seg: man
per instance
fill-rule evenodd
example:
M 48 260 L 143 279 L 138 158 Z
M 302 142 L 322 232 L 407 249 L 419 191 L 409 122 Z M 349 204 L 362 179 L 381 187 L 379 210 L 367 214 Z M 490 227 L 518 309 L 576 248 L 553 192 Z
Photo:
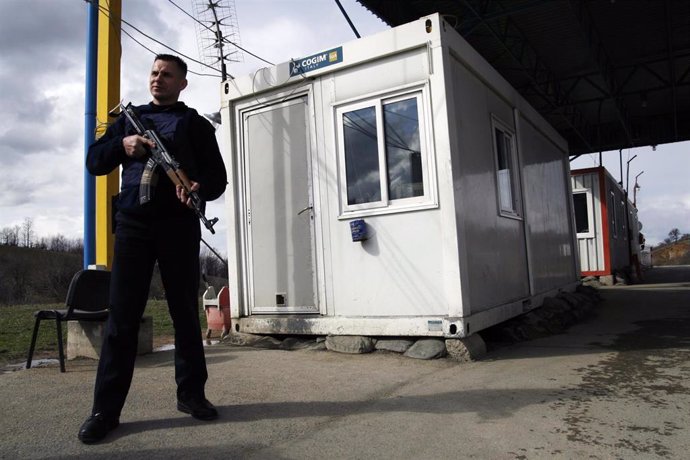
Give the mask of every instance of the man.
M 150 147 L 155 146 L 154 142 L 138 134 L 121 115 L 99 140 L 90 146 L 86 161 L 87 168 L 93 175 L 105 175 L 122 164 L 122 183 L 117 202 L 115 244 L 110 293 L 110 310 L 96 378 L 92 414 L 81 426 L 78 436 L 83 443 L 98 442 L 119 425 L 119 417 L 131 384 L 137 347 L 138 330 L 147 301 L 154 265 L 158 263 L 175 332 L 175 377 L 177 385 L 177 409 L 201 420 L 211 420 L 217 417 L 217 409 L 206 399 L 204 389 L 207 375 L 198 310 L 200 224 L 185 190 L 175 186 L 163 172 L 156 169 L 152 198 L 144 204 L 139 203 L 139 185 Z M 192 182 L 192 189 L 205 201 L 215 200 L 223 193 L 227 182 L 225 169 L 212 126 L 195 111 L 177 99 L 187 85 L 187 66 L 178 56 L 162 54 L 155 57 L 149 79 L 152 102 L 136 108 L 143 123 L 148 126 L 153 125 L 170 152 L 177 160 Z

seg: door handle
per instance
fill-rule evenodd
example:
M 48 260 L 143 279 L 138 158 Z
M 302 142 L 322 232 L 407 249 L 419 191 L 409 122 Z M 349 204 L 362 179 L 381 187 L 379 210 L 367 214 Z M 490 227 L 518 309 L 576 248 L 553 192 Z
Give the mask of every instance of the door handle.
M 313 209 L 313 206 L 307 206 L 298 212 L 297 215 L 298 216 L 307 211 Z

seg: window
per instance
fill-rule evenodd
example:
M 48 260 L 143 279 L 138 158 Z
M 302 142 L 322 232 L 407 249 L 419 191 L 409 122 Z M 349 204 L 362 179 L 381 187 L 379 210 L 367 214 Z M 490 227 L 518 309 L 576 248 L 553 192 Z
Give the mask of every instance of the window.
M 609 198 L 609 208 L 610 222 L 610 226 L 612 230 L 612 234 L 613 238 L 617 238 L 618 234 L 618 219 L 617 212 L 615 204 L 616 203 L 614 191 L 610 191 Z
M 518 177 L 518 168 L 514 134 L 504 125 L 494 118 L 493 121 L 494 145 L 496 164 L 496 172 L 498 199 L 500 214 L 506 216 L 520 217 L 520 193 Z
M 367 107 L 358 110 L 354 110 L 343 114 L 343 134 L 345 146 L 345 161 L 347 192 L 347 204 L 352 205 L 376 202 L 380 202 L 382 197 L 377 132 L 376 114 L 375 107 Z
M 341 193 L 344 211 L 348 214 L 362 210 L 415 207 L 431 203 L 427 153 L 422 112 L 422 92 L 418 91 L 410 94 L 347 105 L 337 110 L 341 169 Z
M 576 233 L 578 237 L 594 237 L 594 224 L 591 195 L 588 189 L 581 189 L 579 190 L 573 190 L 573 203 L 575 218 Z

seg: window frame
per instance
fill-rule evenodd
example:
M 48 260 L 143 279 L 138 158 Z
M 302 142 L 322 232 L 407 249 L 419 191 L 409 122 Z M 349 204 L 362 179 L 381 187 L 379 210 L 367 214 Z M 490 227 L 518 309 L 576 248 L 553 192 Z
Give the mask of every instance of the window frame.
M 594 215 L 592 193 L 591 189 L 582 188 L 580 189 L 572 189 L 573 201 L 573 209 L 575 221 L 575 228 L 577 231 L 577 223 L 574 196 L 577 194 L 585 194 L 585 199 L 587 216 L 589 227 L 587 232 L 576 232 L 577 238 L 591 238 L 595 237 L 594 226 L 595 228 Z
M 493 114 L 491 116 L 491 131 L 493 151 L 494 167 L 494 178 L 496 189 L 496 202 L 499 215 L 503 217 L 522 220 L 523 216 L 522 205 L 523 207 L 520 166 L 517 149 L 517 144 L 516 131 Z M 511 194 L 513 205 L 512 209 L 504 209 L 501 200 L 501 183 L 499 179 L 499 165 L 497 137 L 497 131 L 508 137 L 511 150 L 510 154 L 511 168 L 509 176 L 511 183 Z
M 624 199 L 620 200 L 621 209 L 620 230 L 622 231 L 620 232 L 624 240 L 627 241 L 628 237 L 626 207 Z
M 337 162 L 338 166 L 338 190 L 340 205 L 339 219 L 347 219 L 375 215 L 404 212 L 438 207 L 435 174 L 435 157 L 431 140 L 432 127 L 429 108 L 428 83 L 405 86 L 392 91 L 370 94 L 355 100 L 345 101 L 333 105 Z M 391 199 L 389 195 L 388 170 L 385 133 L 384 105 L 406 100 L 415 98 L 417 106 L 420 153 L 424 194 L 417 196 L 395 199 Z M 376 119 L 377 149 L 380 195 L 379 201 L 355 204 L 348 204 L 348 189 L 343 114 L 362 109 L 374 106 Z

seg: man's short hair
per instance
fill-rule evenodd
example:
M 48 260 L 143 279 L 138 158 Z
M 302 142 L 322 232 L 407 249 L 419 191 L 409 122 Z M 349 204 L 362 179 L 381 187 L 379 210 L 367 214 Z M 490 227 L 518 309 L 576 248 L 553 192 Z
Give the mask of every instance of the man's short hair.
M 183 77 L 186 77 L 187 71 L 187 64 L 179 57 L 175 55 L 167 54 L 157 54 L 154 61 L 159 60 L 176 63 L 178 67 L 183 71 Z

